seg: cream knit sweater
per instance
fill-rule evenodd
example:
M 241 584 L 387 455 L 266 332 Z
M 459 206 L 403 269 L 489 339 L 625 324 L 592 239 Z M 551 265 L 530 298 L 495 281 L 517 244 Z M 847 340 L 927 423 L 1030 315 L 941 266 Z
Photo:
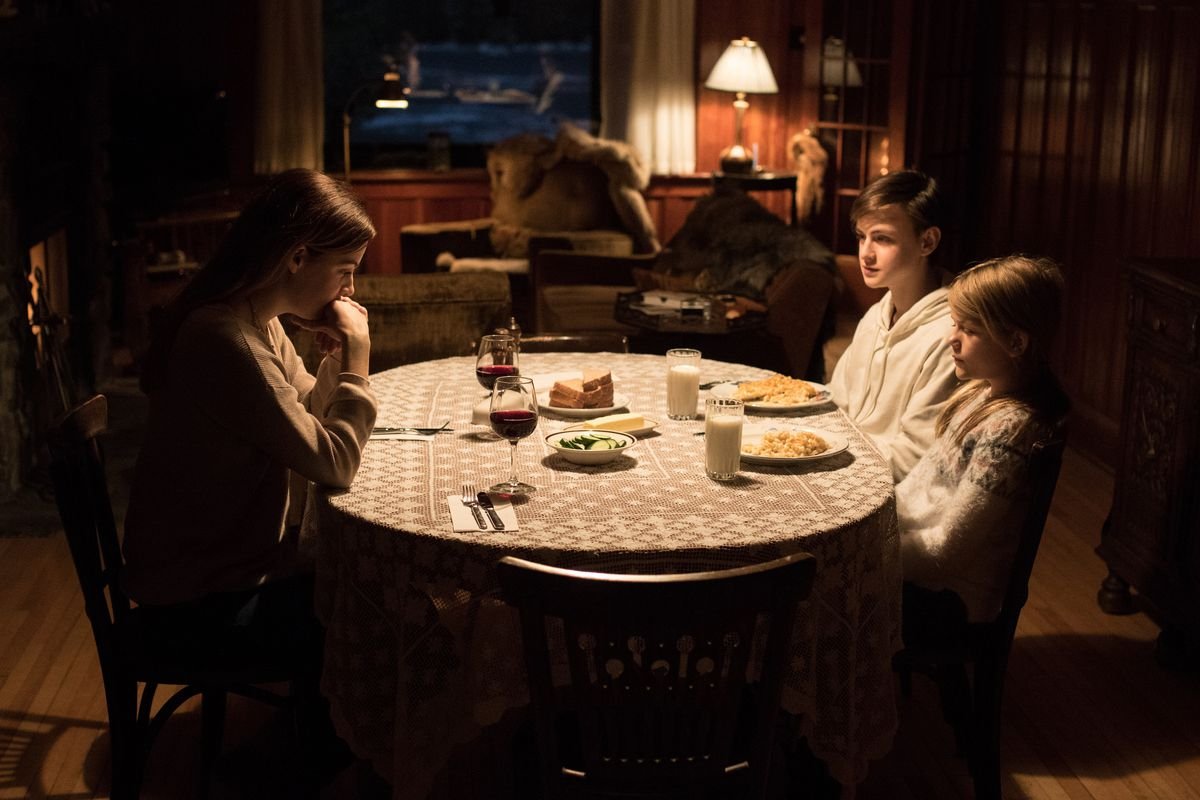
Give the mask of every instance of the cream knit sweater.
M 196 599 L 209 593 L 245 589 L 298 570 L 295 543 L 283 535 L 289 508 L 289 481 L 296 477 L 337 488 L 347 488 L 358 469 L 363 447 L 375 422 L 377 406 L 366 377 L 336 371 L 339 362 L 327 357 L 315 377 L 308 374 L 279 322 L 273 319 L 263 331 L 240 319 L 225 305 L 212 305 L 193 311 L 180 329 L 171 354 L 165 385 L 151 397 L 147 434 L 138 461 L 124 532 L 125 589 L 138 603 L 165 604 Z
M 847 349 L 837 364 L 829 385 L 833 401 L 870 437 L 892 466 L 894 480 L 901 481 L 933 443 L 935 419 L 958 384 L 950 349 L 945 341 L 950 329 L 948 289 L 940 288 L 925 296 L 892 324 L 894 308 L 890 291 L 864 314 Z
M 994 413 L 965 436 L 961 445 L 953 446 L 950 435 L 987 397 L 985 392 L 957 412 L 946 431 L 896 489 L 904 578 L 916 584 L 933 590 L 950 589 L 962 596 L 971 622 L 993 620 L 1000 610 L 1029 495 L 1028 462 L 1034 444 L 1050 435 L 1051 427 L 1035 421 L 1027 409 L 1019 407 Z

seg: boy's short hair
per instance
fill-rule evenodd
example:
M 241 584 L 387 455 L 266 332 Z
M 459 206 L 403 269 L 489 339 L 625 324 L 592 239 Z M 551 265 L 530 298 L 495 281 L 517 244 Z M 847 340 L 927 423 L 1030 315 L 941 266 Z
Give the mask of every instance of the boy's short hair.
M 905 170 L 887 174 L 870 183 L 857 197 L 850 210 L 850 222 L 856 225 L 858 220 L 867 214 L 875 212 L 885 206 L 894 205 L 900 207 L 912 222 L 915 232 L 919 234 L 932 227 L 942 227 L 942 206 L 937 183 L 932 177 L 915 170 Z

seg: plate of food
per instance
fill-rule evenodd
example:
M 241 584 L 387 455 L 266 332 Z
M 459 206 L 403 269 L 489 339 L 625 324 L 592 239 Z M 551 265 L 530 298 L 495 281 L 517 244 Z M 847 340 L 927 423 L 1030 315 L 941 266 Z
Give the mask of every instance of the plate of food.
M 818 383 L 793 378 L 776 373 L 766 378 L 739 382 L 733 396 L 743 401 L 747 410 L 774 413 L 783 413 L 796 411 L 829 403 L 832 397 L 826 386 Z
M 657 421 L 632 412 L 626 412 L 595 417 L 583 422 L 574 423 L 565 427 L 563 431 L 583 431 L 600 429 L 624 432 L 636 437 L 644 435 L 654 430 L 659 425 Z
M 827 458 L 842 452 L 848 448 L 848 437 L 843 434 L 819 429 L 771 427 L 766 429 L 748 425 L 743 432 L 741 455 L 742 460 L 750 463 L 768 465 L 783 465 L 800 463 Z
M 614 392 L 613 383 L 610 371 L 602 369 L 584 369 L 580 378 L 555 381 L 549 390 L 538 394 L 539 410 L 569 418 L 587 419 L 608 415 L 628 406 L 628 398 Z

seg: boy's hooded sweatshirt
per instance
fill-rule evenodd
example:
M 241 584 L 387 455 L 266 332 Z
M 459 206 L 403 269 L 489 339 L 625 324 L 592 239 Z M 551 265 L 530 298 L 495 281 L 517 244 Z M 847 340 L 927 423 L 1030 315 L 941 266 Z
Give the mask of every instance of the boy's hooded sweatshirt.
M 890 462 L 896 482 L 904 478 L 934 442 L 936 418 L 958 384 L 951 351 L 946 339 L 951 326 L 947 288 L 939 288 L 922 298 L 891 325 L 894 307 L 890 291 L 864 314 L 850 344 L 836 366 L 829 386 L 834 402 L 867 434 Z

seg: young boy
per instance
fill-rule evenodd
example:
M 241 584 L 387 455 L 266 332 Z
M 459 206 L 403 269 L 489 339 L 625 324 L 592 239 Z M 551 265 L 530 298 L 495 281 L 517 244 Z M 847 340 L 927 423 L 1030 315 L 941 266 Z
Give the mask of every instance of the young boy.
M 891 464 L 895 481 L 902 480 L 935 440 L 934 421 L 957 385 L 952 354 L 946 342 L 950 320 L 945 277 L 929 260 L 941 240 L 940 205 L 936 181 L 917 171 L 901 171 L 879 178 L 862 192 L 852 207 L 850 216 L 858 238 L 860 268 L 867 287 L 888 289 L 888 293 L 865 313 L 847 350 L 836 365 L 829 387 L 835 403 L 872 439 Z

